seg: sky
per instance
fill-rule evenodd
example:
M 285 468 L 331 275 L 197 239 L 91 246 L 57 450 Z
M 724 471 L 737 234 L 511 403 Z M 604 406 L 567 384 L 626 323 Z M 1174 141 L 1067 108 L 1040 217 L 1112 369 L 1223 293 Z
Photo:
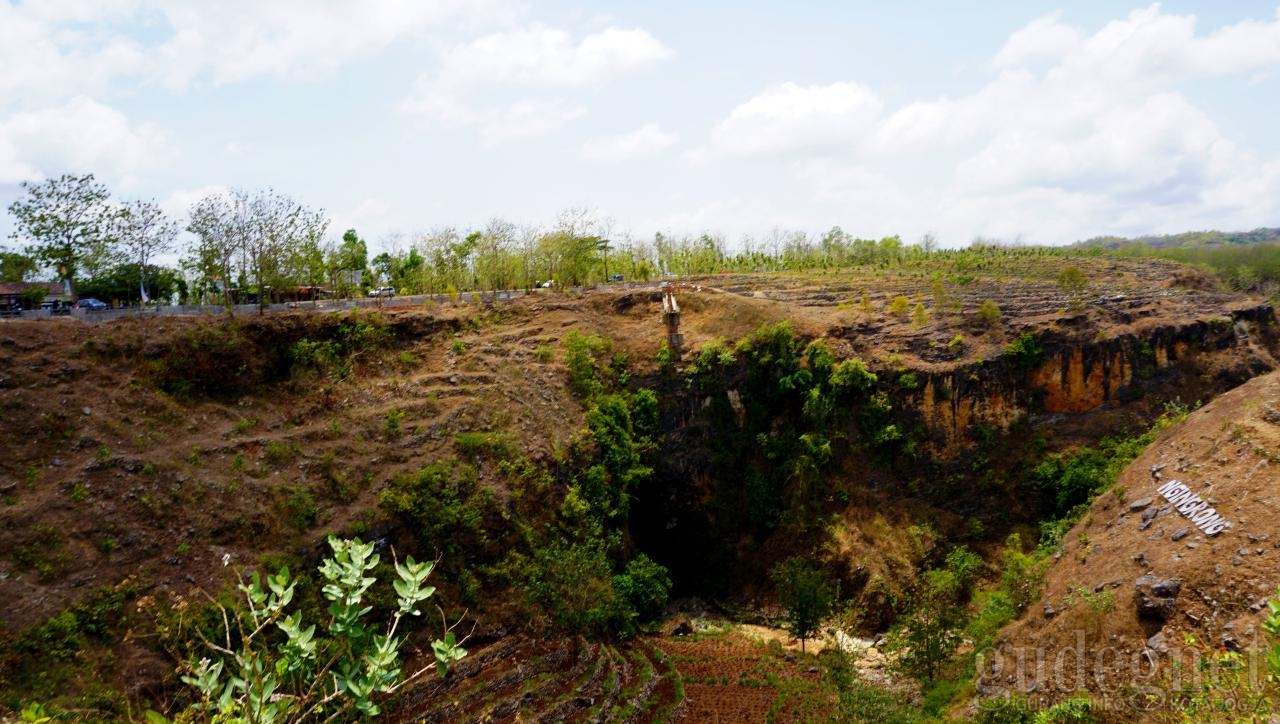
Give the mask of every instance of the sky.
M 21 183 L 91 172 L 120 200 L 154 199 L 181 222 L 193 201 L 231 188 L 273 188 L 329 215 L 331 235 L 353 227 L 376 249 L 392 250 L 441 227 L 477 228 L 496 216 L 523 225 L 549 227 L 566 208 L 590 209 L 617 238 L 712 233 L 734 245 L 789 229 L 819 234 L 836 225 L 864 239 L 896 234 L 909 243 L 930 232 L 945 246 L 965 246 L 976 238 L 1055 245 L 1097 236 L 1280 226 L 1280 10 L 1277 1 L 1131 3 L 991 0 L 978 6 L 952 2 L 607 2 L 475 0 L 38 0 L 0 0 L 0 209 L 23 194 Z M 6 213 L 0 227 L 6 241 L 14 225 Z

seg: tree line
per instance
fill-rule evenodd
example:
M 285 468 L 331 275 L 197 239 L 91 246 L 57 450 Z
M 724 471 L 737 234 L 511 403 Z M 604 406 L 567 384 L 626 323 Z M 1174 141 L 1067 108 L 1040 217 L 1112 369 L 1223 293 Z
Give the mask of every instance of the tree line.
M 214 192 L 193 203 L 182 220 L 170 218 L 155 200 L 114 201 L 106 186 L 88 174 L 22 183 L 23 195 L 7 208 L 16 226 L 11 238 L 19 249 L 0 252 L 0 279 L 7 281 L 64 280 L 72 294 L 125 302 L 173 299 L 208 304 L 264 303 L 323 295 L 358 296 L 374 286 L 391 286 L 400 294 L 455 294 L 466 291 L 528 290 L 542 285 L 584 286 L 619 278 L 646 281 L 668 275 L 817 270 L 859 266 L 888 268 L 938 258 L 958 270 L 984 268 L 995 256 L 1098 253 L 1102 250 L 998 246 L 979 239 L 966 249 L 940 249 L 931 233 L 910 245 L 897 236 L 866 240 L 835 227 L 820 235 L 776 229 L 761 237 L 744 237 L 731 249 L 722 235 L 673 236 L 656 232 L 651 239 L 613 232 L 611 221 L 584 209 L 565 210 L 548 229 L 494 219 L 478 229 L 443 227 L 409 238 L 392 236 L 389 249 L 371 257 L 366 240 L 350 228 L 339 237 L 329 234 L 330 221 L 323 209 L 315 209 L 273 189 Z M 158 258 L 180 258 L 175 267 L 161 266 Z

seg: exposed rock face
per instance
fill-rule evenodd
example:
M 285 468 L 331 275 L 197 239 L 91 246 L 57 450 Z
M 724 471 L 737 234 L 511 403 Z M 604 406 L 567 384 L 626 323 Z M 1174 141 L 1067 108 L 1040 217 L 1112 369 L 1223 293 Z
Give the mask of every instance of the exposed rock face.
M 1229 310 L 1229 316 L 1150 328 L 1107 339 L 1084 341 L 1059 332 L 1042 336 L 1038 341 L 1044 352 L 1043 361 L 1032 369 L 1019 369 L 1013 361 L 1003 358 L 963 365 L 949 371 L 928 374 L 918 399 L 918 408 L 940 448 L 954 452 L 966 445 L 969 431 L 976 425 L 986 425 L 1006 430 L 1027 413 L 1074 414 L 1091 411 L 1106 404 L 1124 401 L 1126 390 L 1138 388 L 1166 368 L 1183 361 L 1207 362 L 1234 355 L 1256 375 L 1269 369 L 1271 363 L 1255 357 L 1247 345 L 1247 337 L 1237 331 L 1237 322 L 1246 321 L 1265 323 L 1275 320 L 1271 305 L 1258 305 Z
M 1177 596 L 1181 589 L 1181 580 L 1174 578 L 1159 578 L 1149 572 L 1135 580 L 1136 595 L 1135 597 L 1137 612 L 1140 618 L 1166 621 L 1177 609 Z

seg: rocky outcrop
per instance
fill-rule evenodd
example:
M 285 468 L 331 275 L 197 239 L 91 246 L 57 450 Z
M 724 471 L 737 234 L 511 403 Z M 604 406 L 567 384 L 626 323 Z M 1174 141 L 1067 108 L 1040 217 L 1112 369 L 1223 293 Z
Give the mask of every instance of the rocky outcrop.
M 1177 611 L 1177 597 L 1182 585 L 1178 578 L 1160 578 L 1151 573 L 1146 573 L 1135 580 L 1135 600 L 1137 613 L 1140 618 L 1167 621 Z
M 1248 343 L 1247 325 L 1274 325 L 1274 313 L 1270 305 L 1253 305 L 1230 310 L 1223 316 L 1137 330 L 1113 338 L 1084 340 L 1077 334 L 1051 331 L 1036 338 L 1041 354 L 1033 364 L 1006 354 L 993 360 L 981 360 L 943 372 L 928 373 L 920 392 L 911 399 L 939 449 L 954 452 L 968 444 L 973 427 L 981 425 L 1006 430 L 1025 415 L 1079 414 L 1139 397 L 1150 387 L 1159 383 L 1165 371 L 1182 362 L 1204 365 L 1227 358 L 1248 371 L 1235 383 L 1271 369 L 1271 360 Z

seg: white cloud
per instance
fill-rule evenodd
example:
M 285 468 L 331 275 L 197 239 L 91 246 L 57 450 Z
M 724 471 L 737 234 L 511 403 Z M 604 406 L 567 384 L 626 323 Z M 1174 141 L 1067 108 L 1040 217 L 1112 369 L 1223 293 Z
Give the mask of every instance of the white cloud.
M 744 237 L 759 237 L 764 230 L 807 229 L 814 224 L 814 217 L 780 199 L 778 203 L 742 195 L 731 195 L 725 198 L 712 200 L 641 221 L 640 227 L 660 230 L 674 235 L 707 233 L 714 235 L 721 235 L 735 245 Z
M 143 75 L 149 66 L 142 47 L 130 37 L 109 31 L 73 32 L 57 24 L 62 20 L 86 17 L 92 8 L 86 3 L 84 13 L 76 13 L 74 7 L 63 7 L 61 13 L 54 12 L 59 7 L 36 3 L 13 4 L 0 2 L 0 106 L 7 101 L 39 104 L 81 93 L 98 94 L 119 77 Z
M 476 126 L 486 144 L 549 133 L 586 112 L 578 103 L 562 98 L 517 97 L 503 101 L 481 100 L 477 96 L 503 90 L 524 93 L 545 89 L 569 90 L 601 84 L 621 74 L 643 70 L 671 57 L 674 53 L 643 29 L 606 28 L 575 42 L 564 30 L 538 25 L 494 34 L 443 51 L 439 70 L 419 77 L 415 91 L 400 103 L 401 110 L 454 126 Z
M 665 131 L 655 124 L 648 124 L 630 132 L 614 136 L 589 139 L 582 144 L 580 155 L 584 160 L 612 163 L 622 162 L 651 156 L 675 144 L 678 138 L 677 134 Z
M 16 184 L 23 181 L 41 179 L 42 175 L 35 167 L 23 161 L 19 156 L 17 148 L 5 136 L 2 129 L 0 129 L 0 184 Z
M 992 62 L 997 68 L 1024 67 L 1036 61 L 1057 60 L 1058 64 L 1049 74 L 1049 78 L 1101 80 L 1150 87 L 1174 80 L 1250 72 L 1280 63 L 1280 9 L 1273 19 L 1244 21 L 1201 35 L 1196 34 L 1196 16 L 1165 14 L 1157 4 L 1133 11 L 1123 19 L 1111 21 L 1091 36 L 1062 22 L 1060 13 L 1039 18 L 1013 34 Z
M 541 25 L 492 34 L 448 50 L 443 55 L 440 69 L 431 80 L 431 86 L 454 91 L 496 85 L 579 87 L 601 82 L 619 74 L 646 68 L 671 57 L 673 53 L 645 30 L 610 27 L 584 37 L 575 43 L 566 31 Z
M 484 145 L 491 146 L 511 140 L 542 135 L 554 131 L 584 114 L 584 108 L 564 99 L 524 99 L 505 104 L 476 107 L 456 97 L 440 94 L 418 96 L 401 104 L 401 110 L 434 120 L 449 128 L 476 127 Z
M 1060 23 L 1061 12 L 1057 12 L 1038 19 L 1012 34 L 1009 39 L 993 60 L 993 65 L 998 68 L 1017 67 L 1040 60 L 1056 58 L 1078 47 L 1082 39 L 1081 33 L 1076 28 Z
M 393 218 L 394 206 L 381 198 L 367 197 L 360 200 L 355 206 L 344 211 L 334 211 L 328 233 L 331 238 L 339 238 L 348 229 L 356 229 L 359 235 L 367 240 L 384 234 L 394 228 L 399 220 Z
M 92 99 L 80 96 L 58 105 L 16 113 L 0 121 L 0 149 L 6 143 L 18 150 L 17 157 L 30 168 L 53 169 L 92 170 L 100 175 L 126 179 L 139 172 L 164 165 L 174 156 L 174 149 L 166 133 L 152 123 L 133 124 L 123 113 Z
M 950 243 L 963 243 L 976 234 L 1061 243 L 1097 233 L 1138 233 L 1218 226 L 1231 229 L 1273 223 L 1280 214 L 1280 158 L 1263 158 L 1229 138 L 1210 113 L 1186 96 L 1179 84 L 1188 79 L 1233 75 L 1250 76 L 1280 70 L 1280 18 L 1244 22 L 1197 35 L 1195 17 L 1166 14 L 1153 5 L 1090 32 L 1064 24 L 1059 14 L 1039 18 L 1013 34 L 992 59 L 993 77 L 967 95 L 909 102 L 881 117 L 870 102 L 846 119 L 838 112 L 807 111 L 832 107 L 817 100 L 840 93 L 803 93 L 796 83 L 767 91 L 734 111 L 712 133 L 712 146 L 746 155 L 808 151 L 811 159 L 788 166 L 821 205 L 878 231 L 889 218 L 907 238 L 933 227 Z M 812 115 L 830 121 L 806 123 Z
M 870 90 L 853 83 L 835 83 L 824 86 L 803 86 L 789 82 L 766 90 L 738 106 L 711 132 L 711 147 L 721 155 L 751 157 L 820 151 L 852 146 L 872 127 L 881 111 L 882 103 Z
M 460 22 L 504 19 L 510 16 L 509 0 L 369 0 L 358 3 L 299 0 L 226 0 L 214 3 L 199 0 L 43 0 L 25 3 L 0 3 L 0 103 L 7 95 L 27 101 L 83 93 L 101 96 L 120 80 L 140 85 L 158 80 L 171 88 L 184 88 L 193 81 L 206 78 L 219 85 L 265 76 L 280 78 L 312 77 L 373 53 L 452 19 Z
M 319 3 L 308 0 L 241 0 L 213 3 L 198 0 L 157 3 L 156 9 L 172 28 L 172 35 L 157 49 L 166 66 L 165 82 L 179 87 L 207 72 L 216 84 L 233 82 L 259 76 L 292 77 L 328 70 L 384 48 L 393 43 L 456 16 L 503 14 L 502 2 L 464 2 L 460 0 L 372 0 L 358 3 L 330 2 Z

